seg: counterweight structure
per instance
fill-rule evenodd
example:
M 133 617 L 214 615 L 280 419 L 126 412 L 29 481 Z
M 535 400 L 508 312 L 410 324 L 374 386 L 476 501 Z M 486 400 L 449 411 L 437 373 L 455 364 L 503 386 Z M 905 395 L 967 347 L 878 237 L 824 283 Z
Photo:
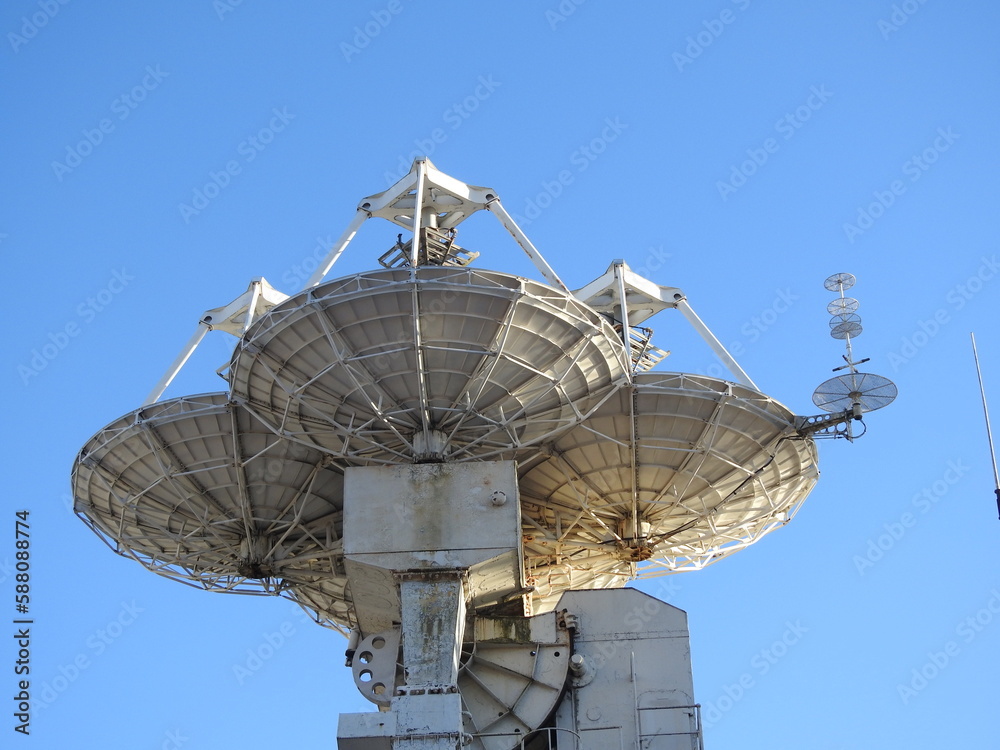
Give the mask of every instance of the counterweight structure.
M 692 683 L 686 617 L 682 611 L 623 585 L 633 578 L 698 569 L 760 539 L 792 517 L 818 478 L 815 436 L 861 417 L 852 405 L 820 417 L 798 417 L 759 390 L 691 308 L 683 291 L 641 278 L 620 260 L 582 290 L 569 290 L 488 188 L 466 185 L 419 158 L 407 176 L 385 191 L 361 200 L 354 219 L 304 290 L 287 297 L 259 278 L 231 304 L 205 312 L 192 339 L 141 407 L 98 432 L 80 451 L 72 475 L 76 511 L 115 551 L 162 575 L 214 591 L 283 595 L 302 605 L 320 623 L 348 635 L 347 666 L 374 711 L 341 716 L 337 740 L 340 750 L 479 748 L 485 750 L 635 748 L 666 750 L 701 748 L 701 726 Z M 732 372 L 732 381 L 656 370 L 668 353 L 653 345 L 645 320 L 671 308 L 681 313 Z M 457 245 L 457 226 L 480 209 L 494 214 L 538 268 L 542 282 L 476 267 L 477 253 Z M 237 337 L 223 392 L 158 401 L 205 332 L 218 329 Z M 402 228 L 374 271 L 323 281 L 364 221 L 377 216 Z

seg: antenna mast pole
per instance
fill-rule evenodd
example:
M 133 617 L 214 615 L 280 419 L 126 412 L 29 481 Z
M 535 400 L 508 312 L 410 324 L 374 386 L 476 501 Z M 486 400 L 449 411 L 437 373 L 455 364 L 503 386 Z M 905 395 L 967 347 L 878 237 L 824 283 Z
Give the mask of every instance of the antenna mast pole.
M 974 333 L 970 333 L 974 357 L 980 386 L 989 447 L 995 483 L 995 492 L 997 501 L 998 517 L 1000 517 L 1000 473 L 998 473 L 998 469 L 991 429 L 986 397 L 978 356 Z

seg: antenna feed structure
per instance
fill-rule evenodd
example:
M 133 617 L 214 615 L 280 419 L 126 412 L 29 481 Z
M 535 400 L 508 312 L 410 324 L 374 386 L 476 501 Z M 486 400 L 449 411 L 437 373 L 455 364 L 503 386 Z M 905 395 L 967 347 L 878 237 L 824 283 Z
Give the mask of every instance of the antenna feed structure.
M 844 292 L 855 285 L 856 277 L 849 273 L 835 273 L 824 281 L 824 288 L 840 294 L 827 305 L 827 312 L 832 316 L 829 323 L 831 338 L 845 341 L 846 353 L 842 356 L 846 364 L 833 368 L 833 372 L 845 370 L 849 372 L 831 378 L 817 387 L 812 397 L 813 403 L 828 414 L 800 418 L 799 433 L 820 437 L 845 438 L 851 441 L 865 434 L 867 429 L 863 419 L 863 414 L 886 407 L 897 397 L 897 389 L 894 383 L 885 377 L 859 371 L 858 366 L 868 362 L 870 358 L 854 359 L 852 340 L 863 332 L 861 317 L 856 313 L 861 303 L 855 298 L 846 296 Z M 864 429 L 857 433 L 853 423 L 859 423 Z

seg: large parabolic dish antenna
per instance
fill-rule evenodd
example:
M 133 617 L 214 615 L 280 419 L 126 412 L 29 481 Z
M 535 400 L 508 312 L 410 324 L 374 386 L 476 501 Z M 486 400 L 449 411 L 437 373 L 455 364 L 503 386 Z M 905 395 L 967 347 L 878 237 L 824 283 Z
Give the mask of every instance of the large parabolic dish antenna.
M 617 392 L 593 416 L 554 441 L 546 452 L 523 464 L 520 476 L 526 564 L 537 593 L 536 602 L 541 610 L 568 589 L 619 586 L 639 575 L 698 569 L 753 542 L 789 520 L 819 478 L 815 442 L 797 433 L 795 417 L 783 405 L 752 389 L 710 377 L 652 372 L 635 375 L 634 384 Z
M 72 481 L 76 512 L 118 553 L 136 560 L 156 573 L 210 590 L 239 593 L 292 594 L 298 589 L 323 586 L 323 591 L 336 590 L 342 549 L 343 475 L 329 455 L 279 437 L 222 392 L 163 401 L 128 414 L 102 429 L 84 446 L 73 469 Z M 344 595 L 338 601 L 326 600 L 323 615 L 335 625 L 351 625 L 349 602 Z
M 615 388 L 627 381 L 628 364 L 623 342 L 607 320 L 569 294 L 540 283 L 498 272 L 444 267 L 373 271 L 330 282 L 286 300 L 260 319 L 237 346 L 230 372 L 234 396 L 280 433 L 346 459 L 361 462 L 461 461 L 507 455 L 550 438 L 582 420 Z

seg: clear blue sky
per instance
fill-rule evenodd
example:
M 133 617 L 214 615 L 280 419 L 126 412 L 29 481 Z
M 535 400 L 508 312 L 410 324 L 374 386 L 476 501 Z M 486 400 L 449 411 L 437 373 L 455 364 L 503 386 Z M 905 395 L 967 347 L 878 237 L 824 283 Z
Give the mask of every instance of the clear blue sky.
M 260 274 L 287 293 L 299 289 L 318 249 L 343 231 L 359 198 L 385 188 L 419 153 L 462 181 L 493 187 L 571 288 L 584 285 L 620 256 L 658 283 L 678 286 L 763 390 L 799 413 L 812 413 L 811 392 L 840 361 L 842 345 L 828 336 L 824 277 L 853 272 L 865 328 L 855 351 L 900 387 L 896 404 L 870 416 L 864 439 L 821 443 L 821 481 L 793 522 L 755 546 L 702 572 L 639 583 L 690 613 L 696 696 L 706 709 L 708 750 L 996 747 L 996 676 L 1000 671 L 1000 531 L 969 333 L 975 330 L 988 391 L 1000 419 L 1000 282 L 996 225 L 1000 8 L 984 0 L 644 3 L 295 2 L 99 3 L 11 0 L 0 11 L 3 116 L 0 126 L 5 201 L 0 209 L 0 245 L 8 282 L 3 374 L 7 424 L 0 611 L 13 620 L 13 512 L 29 509 L 33 541 L 32 680 L 35 696 L 53 699 L 33 715 L 31 740 L 13 735 L 12 700 L 4 708 L 3 747 L 334 747 L 337 712 L 370 710 L 343 669 L 343 638 L 307 622 L 288 601 L 209 594 L 164 580 L 113 554 L 68 510 L 69 472 L 77 451 L 96 430 L 137 406 L 190 335 L 202 310 L 229 302 Z M 677 315 L 652 320 L 671 369 L 716 373 L 713 357 Z M 462 235 L 485 268 L 535 275 L 486 215 Z M 213 371 L 226 360 L 231 340 L 211 335 L 167 396 L 223 389 Z M 371 269 L 396 232 L 369 222 L 334 273 Z M 15 650 L 10 638 L 0 652 L 1 694 L 13 696 Z

